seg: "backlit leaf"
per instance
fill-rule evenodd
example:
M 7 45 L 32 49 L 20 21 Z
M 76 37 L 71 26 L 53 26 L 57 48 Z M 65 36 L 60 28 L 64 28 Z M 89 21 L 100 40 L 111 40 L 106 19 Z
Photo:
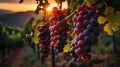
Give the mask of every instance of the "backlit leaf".
M 113 15 L 114 11 L 114 8 L 112 7 L 107 7 L 105 10 L 104 15 L 106 16 Z
M 99 18 L 98 16 L 98 20 L 99 24 L 103 24 L 107 21 L 108 21 L 107 17 L 100 16 Z
M 35 28 L 34 33 L 32 39 L 32 41 L 36 44 L 40 43 L 39 42 L 38 37 L 38 32 L 40 32 L 36 29 Z
M 113 31 L 118 31 L 119 30 L 120 22 L 120 12 L 118 12 L 114 13 L 114 8 L 110 7 L 106 8 L 106 9 L 104 13 L 106 16 L 104 17 L 102 16 L 98 17 L 98 20 L 99 24 L 104 24 L 106 25 L 104 27 L 104 31 L 108 33 L 109 35 L 113 35 Z M 107 21 L 109 23 L 105 24 L 105 23 Z
M 68 44 L 64 46 L 63 50 L 64 52 L 68 52 L 70 49 L 70 45 Z

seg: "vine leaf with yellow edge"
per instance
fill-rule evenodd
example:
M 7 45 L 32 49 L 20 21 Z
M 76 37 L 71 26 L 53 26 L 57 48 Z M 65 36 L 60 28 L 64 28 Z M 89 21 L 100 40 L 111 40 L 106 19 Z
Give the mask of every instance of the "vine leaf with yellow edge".
M 85 2 L 87 6 L 90 7 L 95 3 L 100 0 L 84 0 L 84 4 Z M 103 3 L 104 2 L 98 2 L 100 3 L 95 5 L 99 8 L 102 7 Z
M 99 16 L 98 19 L 99 24 L 105 24 L 104 29 L 104 31 L 108 33 L 108 35 L 113 35 L 113 31 L 118 31 L 119 30 L 120 22 L 120 12 L 118 12 L 118 11 L 114 13 L 114 8 L 112 7 L 107 7 L 104 13 L 105 16 Z M 106 24 L 104 23 L 109 22 Z
M 35 28 L 34 33 L 32 37 L 32 41 L 36 44 L 40 43 L 39 42 L 38 35 L 39 31 L 36 29 Z
M 68 51 L 69 53 L 70 48 L 71 48 L 68 40 L 68 44 L 64 46 L 63 51 L 67 53 Z

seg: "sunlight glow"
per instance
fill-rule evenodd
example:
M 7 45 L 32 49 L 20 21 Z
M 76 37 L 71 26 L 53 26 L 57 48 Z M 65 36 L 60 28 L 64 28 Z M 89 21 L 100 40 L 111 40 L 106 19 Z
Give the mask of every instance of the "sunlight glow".
M 46 10 L 48 11 L 51 11 L 53 7 L 57 7 L 57 4 L 55 3 L 51 4 L 50 5 Z
M 29 4 L 21 3 L 23 4 L 17 3 L 0 3 L 0 9 L 9 10 L 16 12 L 25 11 L 35 11 L 37 6 L 37 4 Z M 47 12 L 48 11 L 52 10 L 53 7 L 57 7 L 57 3 L 53 2 L 55 1 L 50 1 L 50 7 L 47 8 Z M 67 7 L 67 2 L 63 2 L 63 4 L 62 9 L 66 9 Z
M 34 11 L 36 9 L 37 5 L 38 4 L 19 4 L 7 3 L 0 3 L 0 9 L 10 10 L 13 11 L 17 12 L 22 11 Z

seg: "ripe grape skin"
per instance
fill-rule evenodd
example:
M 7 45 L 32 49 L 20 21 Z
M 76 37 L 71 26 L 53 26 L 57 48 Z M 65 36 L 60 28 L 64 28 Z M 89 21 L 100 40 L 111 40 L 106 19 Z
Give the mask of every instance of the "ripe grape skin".
M 77 22 L 82 22 L 84 18 L 80 15 L 78 16 L 77 17 Z
M 87 36 L 91 33 L 86 29 L 83 31 L 83 33 L 86 37 Z
M 87 30 L 89 31 L 93 31 L 94 29 L 93 25 L 89 24 L 88 26 L 87 24 Z
M 88 10 L 87 13 L 89 16 L 93 16 L 94 15 L 94 11 L 92 10 Z
M 79 28 L 75 28 L 74 31 L 74 33 L 78 35 L 80 33 L 80 29 Z
M 81 41 L 84 37 L 84 34 L 82 33 L 81 32 L 78 36 Z
M 77 46 L 83 48 L 84 44 L 84 41 L 83 40 L 79 40 L 77 43 Z
M 97 20 L 95 18 L 91 18 L 90 21 L 91 26 L 92 25 L 96 25 L 97 24 Z
M 77 22 L 78 20 L 77 21 L 77 16 L 74 16 L 72 19 L 73 22 Z
M 76 25 L 76 27 L 80 29 L 84 27 L 83 23 L 79 22 L 77 22 Z
M 89 21 L 88 19 L 84 19 L 83 24 L 86 26 L 91 23 Z

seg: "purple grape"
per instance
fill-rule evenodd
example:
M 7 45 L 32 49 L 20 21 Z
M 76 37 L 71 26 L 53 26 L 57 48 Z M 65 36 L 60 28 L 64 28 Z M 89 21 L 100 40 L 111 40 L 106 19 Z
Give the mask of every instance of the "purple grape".
M 85 19 L 83 22 L 84 25 L 86 25 L 90 24 L 89 20 Z
M 84 35 L 86 36 L 90 34 L 90 33 L 86 28 L 83 32 Z
M 83 23 L 77 22 L 76 25 L 76 27 L 80 29 L 84 27 Z
M 87 26 L 87 30 L 89 31 L 93 31 L 94 29 L 94 27 L 90 24 L 88 25 Z

